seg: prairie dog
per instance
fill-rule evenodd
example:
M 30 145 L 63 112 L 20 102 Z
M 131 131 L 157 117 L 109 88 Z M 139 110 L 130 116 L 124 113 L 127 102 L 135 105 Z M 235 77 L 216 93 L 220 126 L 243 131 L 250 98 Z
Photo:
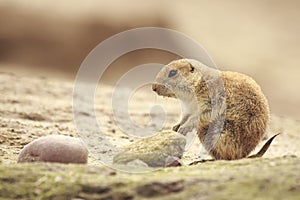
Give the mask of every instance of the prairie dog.
M 240 159 L 246 157 L 254 150 L 265 134 L 267 126 L 269 122 L 269 108 L 267 100 L 262 92 L 260 87 L 251 77 L 237 72 L 223 71 L 208 67 L 194 60 L 188 59 L 182 59 L 174 61 L 163 67 L 157 76 L 151 88 L 160 96 L 176 98 L 180 100 L 183 108 L 182 111 L 183 115 L 181 121 L 173 127 L 173 130 L 185 135 L 195 129 L 202 144 L 212 157 L 216 159 L 223 159 L 227 160 Z M 249 157 L 260 157 L 266 151 L 274 137 L 273 136 L 265 145 L 260 152 L 260 155 L 254 155 Z

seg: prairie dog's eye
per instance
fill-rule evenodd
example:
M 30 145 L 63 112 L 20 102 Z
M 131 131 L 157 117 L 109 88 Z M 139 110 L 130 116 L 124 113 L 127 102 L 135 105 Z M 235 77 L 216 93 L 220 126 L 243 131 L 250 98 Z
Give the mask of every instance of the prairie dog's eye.
M 195 68 L 193 65 L 190 65 L 191 69 L 190 67 L 190 72 L 193 73 Z
M 170 78 L 171 77 L 175 76 L 177 74 L 177 70 L 171 70 L 169 73 L 168 77 Z

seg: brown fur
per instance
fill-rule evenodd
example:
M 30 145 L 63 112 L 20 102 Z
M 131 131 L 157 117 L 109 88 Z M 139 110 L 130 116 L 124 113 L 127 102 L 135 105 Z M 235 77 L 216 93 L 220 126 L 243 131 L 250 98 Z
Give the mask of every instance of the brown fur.
M 266 99 L 257 83 L 251 77 L 235 72 L 226 72 L 207 67 L 191 60 L 181 59 L 170 63 L 162 69 L 157 76 L 152 88 L 158 95 L 177 98 L 181 100 L 186 107 L 183 113 L 182 121 L 173 127 L 173 130 L 185 135 L 195 128 L 197 130 L 198 136 L 201 142 L 213 158 L 218 159 L 232 160 L 247 157 L 255 148 L 264 136 L 269 120 L 269 107 Z M 170 70 L 177 70 L 176 76 L 168 77 Z M 217 136 L 216 140 L 212 139 Z M 221 127 L 221 131 L 217 130 Z

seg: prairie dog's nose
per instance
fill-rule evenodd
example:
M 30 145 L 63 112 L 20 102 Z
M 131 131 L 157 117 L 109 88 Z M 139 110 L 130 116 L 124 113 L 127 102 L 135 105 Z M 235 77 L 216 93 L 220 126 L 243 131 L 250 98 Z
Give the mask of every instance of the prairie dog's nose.
M 152 84 L 152 90 L 156 92 L 157 90 L 157 84 L 153 83 L 155 84 Z

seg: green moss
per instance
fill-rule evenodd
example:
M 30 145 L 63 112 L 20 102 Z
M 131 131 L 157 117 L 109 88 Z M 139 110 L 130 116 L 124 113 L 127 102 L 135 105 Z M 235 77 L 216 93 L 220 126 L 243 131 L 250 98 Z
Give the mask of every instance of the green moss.
M 4 199 L 69 199 L 73 198 L 94 199 L 139 199 L 143 198 L 160 199 L 274 199 L 297 199 L 300 195 L 300 159 L 297 157 L 290 156 L 281 158 L 267 159 L 246 159 L 235 161 L 219 161 L 203 163 L 195 166 L 188 166 L 169 168 L 164 168 L 153 172 L 141 174 L 131 174 L 125 173 L 101 166 L 75 165 L 71 165 L 40 163 L 20 164 L 0 165 L 0 197 Z

